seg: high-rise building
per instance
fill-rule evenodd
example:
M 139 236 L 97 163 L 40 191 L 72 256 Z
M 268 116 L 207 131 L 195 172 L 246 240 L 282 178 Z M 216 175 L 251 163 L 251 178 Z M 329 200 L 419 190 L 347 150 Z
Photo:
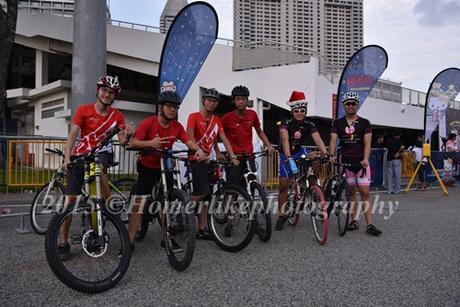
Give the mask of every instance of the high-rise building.
M 336 67 L 343 67 L 351 55 L 363 45 L 363 0 L 234 0 L 234 37 L 235 41 L 254 42 L 270 41 L 299 47 L 295 52 L 306 53 L 317 52 L 328 61 L 329 68 Z M 279 47 L 285 49 L 288 47 Z
M 167 2 L 163 11 L 160 18 L 160 31 L 161 33 L 165 33 L 167 32 L 175 17 L 180 11 L 183 8 L 188 4 L 187 0 L 167 0 Z
M 66 16 L 73 16 L 74 12 L 74 0 L 18 0 L 18 9 L 29 13 L 38 14 L 52 14 Z M 107 17 L 110 18 L 109 8 L 107 8 Z

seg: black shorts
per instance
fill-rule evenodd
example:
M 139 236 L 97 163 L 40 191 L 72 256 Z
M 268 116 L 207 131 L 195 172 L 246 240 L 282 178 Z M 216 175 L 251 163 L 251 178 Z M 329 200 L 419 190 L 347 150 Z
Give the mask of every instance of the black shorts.
M 190 164 L 192 175 L 193 190 L 192 195 L 207 195 L 210 193 L 209 184 L 209 163 L 201 162 L 191 162 Z
M 65 195 L 77 195 L 81 194 L 82 186 L 84 182 L 84 163 L 85 162 L 81 161 L 70 168 L 67 174 L 67 185 L 65 191 Z M 100 152 L 99 155 L 99 160 L 103 168 L 103 172 L 106 173 L 108 168 L 113 162 L 113 153 L 105 152 Z M 71 161 L 75 160 L 75 156 L 71 156 Z
M 138 160 L 137 165 L 138 177 L 135 194 L 138 195 L 151 195 L 154 185 L 160 180 L 161 176 L 161 169 L 156 169 L 147 167 L 143 165 Z
M 249 161 L 249 165 L 253 172 L 257 171 L 256 170 L 255 160 L 253 159 L 250 159 L 246 160 L 240 160 L 240 164 L 237 166 L 232 165 L 226 167 L 226 182 L 229 184 L 240 186 L 244 186 L 244 181 L 243 174 L 247 167 L 247 162 L 245 161 Z

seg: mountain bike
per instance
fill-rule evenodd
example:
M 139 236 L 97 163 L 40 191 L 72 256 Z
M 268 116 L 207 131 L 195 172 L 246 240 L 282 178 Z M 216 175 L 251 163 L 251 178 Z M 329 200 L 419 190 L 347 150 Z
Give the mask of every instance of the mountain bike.
M 181 271 L 185 270 L 191 264 L 195 249 L 195 237 L 196 222 L 194 214 L 194 206 L 186 192 L 182 188 L 178 158 L 178 154 L 190 152 L 187 150 L 164 150 L 134 149 L 132 148 L 128 150 L 145 152 L 147 154 L 153 151 L 161 153 L 160 161 L 161 173 L 161 179 L 155 183 L 150 196 L 145 200 L 140 229 L 135 240 L 142 240 L 147 232 L 151 221 L 157 219 L 162 229 L 167 256 L 171 266 L 176 270 Z M 135 187 L 132 188 L 132 198 L 135 194 Z
M 328 234 L 329 222 L 327 210 L 327 204 L 320 186 L 318 177 L 316 176 L 312 166 L 315 163 L 327 163 L 328 159 L 316 157 L 317 158 L 309 159 L 305 154 L 295 161 L 299 166 L 299 173 L 293 176 L 293 181 L 290 185 L 288 192 L 288 197 L 285 210 L 286 210 L 288 222 L 291 226 L 295 226 L 298 224 L 300 213 L 302 210 L 310 214 L 314 234 L 317 241 L 318 241 L 321 246 L 327 242 Z
M 60 211 L 64 203 L 64 182 L 66 175 L 63 162 L 49 181 L 41 187 L 35 195 L 30 210 L 30 222 L 32 229 L 38 234 L 45 235 L 49 222 L 55 213 Z M 113 182 L 109 180 L 108 181 L 112 194 L 108 204 L 112 213 L 123 214 L 129 204 L 129 194 L 132 186 L 136 181 L 131 178 L 122 178 Z M 45 150 L 50 153 L 56 154 L 64 160 L 65 156 L 62 150 L 46 148 Z M 83 187 L 80 201 L 84 203 L 87 202 L 89 195 Z M 88 180 L 90 184 L 94 181 L 94 162 L 90 167 L 91 172 Z M 118 166 L 118 161 L 108 166 L 113 167 Z M 123 221 L 127 221 L 127 217 L 123 217 Z
M 203 200 L 208 206 L 207 223 L 213 239 L 216 244 L 223 250 L 231 252 L 237 252 L 245 248 L 252 240 L 255 230 L 255 224 L 253 216 L 253 208 L 251 196 L 242 188 L 238 186 L 227 184 L 223 178 L 223 166 L 233 165 L 227 161 L 222 162 L 218 161 L 210 161 L 208 174 L 211 193 L 207 199 Z M 184 163 L 187 168 L 185 176 L 186 180 L 184 187 L 191 196 L 193 182 L 191 176 L 189 161 L 183 158 Z
M 105 206 L 101 191 L 101 169 L 99 161 L 99 154 L 96 147 L 89 154 L 75 157 L 70 166 L 75 167 L 79 162 L 84 164 L 85 191 L 90 195 L 84 203 L 80 202 L 70 206 L 55 214 L 49 224 L 45 239 L 45 249 L 47 261 L 51 269 L 61 282 L 71 288 L 81 292 L 94 293 L 105 291 L 115 286 L 125 274 L 129 266 L 131 255 L 131 245 L 126 228 L 118 215 L 110 213 Z M 70 259 L 64 259 L 59 252 L 62 241 L 66 242 L 64 246 L 68 246 L 70 253 Z M 106 145 L 112 137 L 118 133 L 120 129 L 116 128 L 101 142 L 99 147 Z M 94 181 L 90 183 L 90 166 L 94 162 Z
M 350 193 L 348 184 L 345 177 L 346 171 L 345 167 L 353 167 L 353 165 L 349 164 L 335 162 L 330 165 L 336 169 L 333 172 L 334 175 L 326 179 L 323 188 L 324 196 L 328 204 L 328 216 L 330 217 L 333 210 L 337 218 L 339 235 L 342 236 L 346 233 L 350 215 L 349 208 L 350 210 Z M 341 167 L 341 171 L 337 170 Z

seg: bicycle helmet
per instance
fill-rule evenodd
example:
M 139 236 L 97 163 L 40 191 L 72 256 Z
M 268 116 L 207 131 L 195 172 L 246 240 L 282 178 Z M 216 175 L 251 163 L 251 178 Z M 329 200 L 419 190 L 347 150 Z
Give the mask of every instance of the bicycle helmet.
M 212 98 L 217 100 L 217 101 L 221 100 L 219 99 L 220 95 L 219 92 L 214 88 L 209 88 L 211 89 L 207 89 L 202 96 L 203 101 L 206 98 Z
M 179 105 L 181 104 L 181 100 L 180 96 L 174 91 L 166 90 L 161 92 L 160 93 L 158 99 L 158 103 L 162 105 L 162 104 L 169 103 L 177 105 Z
M 342 103 L 343 103 L 348 100 L 353 100 L 357 102 L 359 105 L 360 101 L 360 98 L 358 94 L 354 92 L 347 92 L 343 95 L 342 99 Z
M 232 91 L 231 96 L 232 94 L 232 98 L 236 98 L 234 97 L 239 96 L 249 97 L 250 93 L 247 87 L 240 85 L 239 86 L 235 86 Z
M 121 88 L 118 79 L 118 77 L 116 76 L 104 75 L 106 76 L 101 76 L 97 82 L 97 89 L 98 91 L 100 87 L 106 87 L 110 88 L 114 90 L 116 94 L 119 94 L 121 92 Z

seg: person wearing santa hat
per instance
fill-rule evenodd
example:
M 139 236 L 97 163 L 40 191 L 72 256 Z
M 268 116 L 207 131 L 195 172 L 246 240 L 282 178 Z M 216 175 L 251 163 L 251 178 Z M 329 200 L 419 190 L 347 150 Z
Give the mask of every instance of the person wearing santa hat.
M 366 232 L 371 235 L 378 236 L 382 233 L 372 223 L 372 214 L 369 201 L 369 197 L 371 178 L 371 172 L 369 164 L 369 159 L 371 151 L 372 130 L 370 121 L 357 115 L 358 106 L 360 101 L 359 95 L 354 92 L 348 92 L 343 95 L 342 100 L 345 112 L 345 116 L 334 120 L 331 128 L 329 152 L 331 157 L 333 157 L 337 146 L 337 140 L 340 139 L 341 149 L 341 162 L 350 164 L 350 167 L 346 167 L 346 179 L 350 190 L 351 216 L 352 220 L 348 226 L 348 230 L 355 230 L 359 229 L 357 206 L 355 205 L 356 199 L 357 184 L 363 205 L 364 213 L 367 224 Z
M 326 148 L 314 124 L 310 121 L 306 119 L 307 109 L 308 102 L 303 92 L 293 91 L 289 100 L 288 105 L 291 109 L 291 118 L 278 123 L 280 136 L 279 157 L 279 184 L 278 207 L 278 219 L 274 230 L 282 230 L 283 226 L 287 219 L 286 214 L 284 210 L 287 199 L 287 195 L 289 184 L 289 178 L 298 173 L 298 169 L 295 160 L 305 154 L 310 158 L 314 157 L 315 153 L 309 153 L 305 147 L 311 138 L 324 156 L 326 153 Z

